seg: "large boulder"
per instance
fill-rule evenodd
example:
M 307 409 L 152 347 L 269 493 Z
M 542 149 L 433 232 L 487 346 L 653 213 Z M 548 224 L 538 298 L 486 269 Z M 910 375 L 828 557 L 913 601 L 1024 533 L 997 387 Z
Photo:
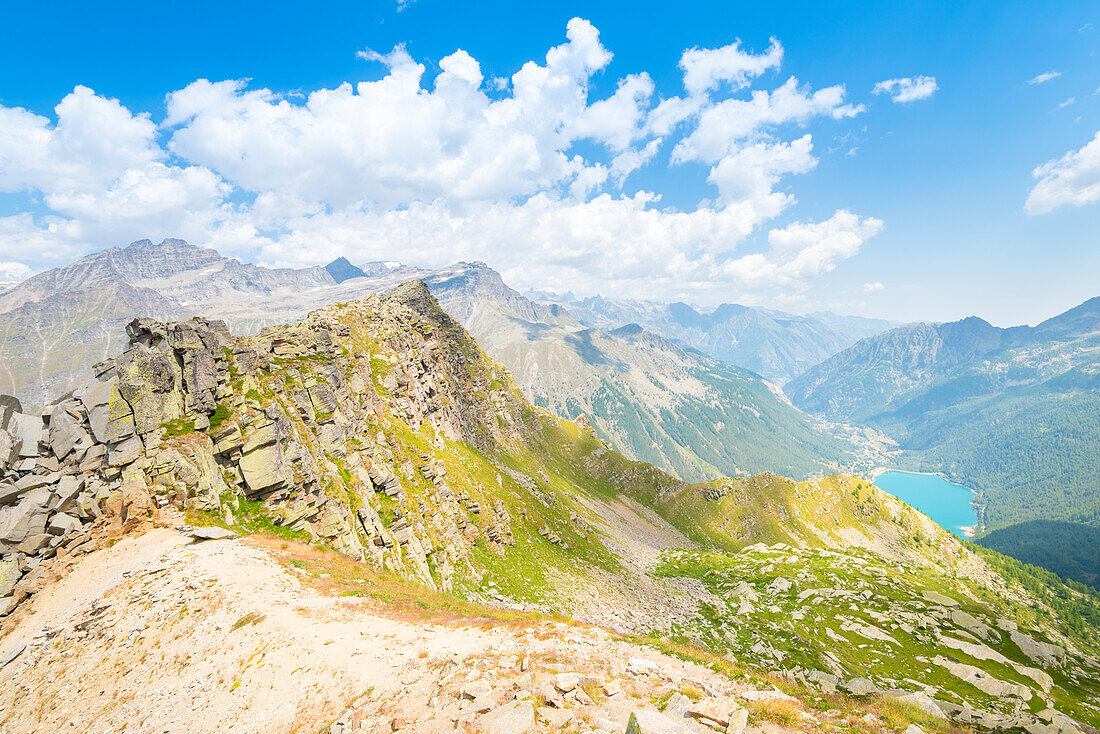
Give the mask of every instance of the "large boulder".
M 113 467 L 118 467 L 125 466 L 132 463 L 140 457 L 144 449 L 141 439 L 137 436 L 131 436 L 131 437 L 109 447 L 107 456 L 109 465 Z
M 0 394 L 0 430 L 7 429 L 11 418 L 14 413 L 22 413 L 22 404 L 16 397 L 5 394 Z
M 331 414 L 335 412 L 337 408 L 337 402 L 335 394 L 332 388 L 328 383 L 321 382 L 308 386 L 307 391 L 315 412 L 325 414 Z
M 0 562 L 0 598 L 11 595 L 21 576 L 20 564 L 18 556 L 12 555 L 7 559 Z
M 44 534 L 48 518 L 48 512 L 46 508 L 50 494 L 48 490 L 32 490 L 19 503 L 0 508 L 0 547 L 17 548 L 31 539 Z
M 292 481 L 293 477 L 284 449 L 284 442 L 289 434 L 289 429 L 282 420 L 273 420 L 249 426 L 246 439 L 242 448 L 243 454 L 239 461 L 239 467 L 250 494 L 254 495 L 267 493 L 285 487 Z
M 490 711 L 479 718 L 477 722 L 477 730 L 486 734 L 525 734 L 535 728 L 535 714 L 533 705 L 526 701 L 513 701 Z
M 682 719 L 678 721 L 654 711 L 638 709 L 632 712 L 629 719 L 625 730 L 626 734 L 694 734 L 689 721 Z
M 82 476 L 63 475 L 54 488 L 49 507 L 51 511 L 65 512 L 74 506 L 77 497 L 86 484 L 86 478 Z
M 922 691 L 917 691 L 899 697 L 899 700 L 907 704 L 915 706 L 924 712 L 933 716 L 939 719 L 944 719 L 946 716 L 935 700 Z
M 180 370 L 173 355 L 137 344 L 123 354 L 118 367 L 118 387 L 121 394 L 132 410 L 137 433 L 143 435 L 152 431 L 164 423 L 184 416 L 184 400 Z
M 1066 650 L 1060 646 L 1038 641 L 1023 632 L 1014 630 L 1009 632 L 1011 639 L 1027 657 L 1039 663 L 1045 667 L 1059 667 L 1065 662 Z
M 220 425 L 210 430 L 209 434 L 214 443 L 214 453 L 220 455 L 243 449 L 244 439 L 240 426 L 235 420 L 227 420 Z
M 55 406 L 50 414 L 49 429 L 49 442 L 55 456 L 60 460 L 64 460 L 75 451 L 81 455 L 95 442 L 84 424 L 84 413 L 78 400 L 65 400 Z
M 9 420 L 8 432 L 15 447 L 15 452 L 18 457 L 23 458 L 38 456 L 40 452 L 40 445 L 46 440 L 46 433 L 42 417 L 13 411 Z
M 96 440 L 101 443 L 112 444 L 134 435 L 136 428 L 133 411 L 120 392 L 117 379 L 112 378 L 107 380 L 94 380 L 78 389 L 74 394 L 82 403 L 88 415 L 90 428 Z
M 951 660 L 942 656 L 938 656 L 932 660 L 937 665 L 946 668 L 949 672 L 987 694 L 997 698 L 1016 697 L 1028 702 L 1034 695 L 1031 689 L 1024 685 L 1006 681 L 993 677 L 980 668 Z
M 707 697 L 690 705 L 688 712 L 695 719 L 724 731 L 728 729 L 732 722 L 740 722 L 741 713 L 745 711 L 745 719 L 747 723 L 747 711 L 737 703 L 726 698 L 714 697 Z

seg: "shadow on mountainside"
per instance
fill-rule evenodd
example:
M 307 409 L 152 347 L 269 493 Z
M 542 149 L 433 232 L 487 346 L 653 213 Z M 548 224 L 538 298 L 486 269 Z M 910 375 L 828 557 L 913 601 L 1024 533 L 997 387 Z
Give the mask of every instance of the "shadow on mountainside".
M 1066 579 L 1071 579 L 1100 589 L 1100 528 L 1070 522 L 1037 520 L 1020 523 L 995 531 L 976 541 L 981 545 L 1017 559 L 1025 563 L 1047 569 Z

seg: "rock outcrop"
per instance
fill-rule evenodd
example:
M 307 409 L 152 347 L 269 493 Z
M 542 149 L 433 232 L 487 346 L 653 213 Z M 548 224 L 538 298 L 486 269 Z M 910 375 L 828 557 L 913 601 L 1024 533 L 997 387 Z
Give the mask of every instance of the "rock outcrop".
M 164 324 L 143 317 L 126 326 L 129 344 L 120 355 L 96 365 L 95 380 L 58 399 L 43 415 L 27 415 L 14 397 L 0 397 L 0 553 L 3 557 L 2 614 L 9 613 L 34 590 L 26 580 L 45 559 L 80 547 L 94 527 L 152 522 L 158 508 L 205 512 L 233 523 L 244 503 L 260 503 L 260 513 L 289 531 L 409 575 L 434 588 L 451 588 L 450 573 L 476 537 L 467 515 L 480 512 L 476 502 L 462 504 L 446 484 L 446 467 L 429 452 L 419 455 L 423 477 L 439 495 L 442 516 L 436 519 L 437 538 L 406 507 L 398 459 L 376 421 L 386 411 L 416 431 L 428 424 L 439 442 L 456 439 L 484 449 L 506 440 L 509 429 L 523 420 L 516 397 L 487 389 L 493 377 L 472 370 L 481 355 L 459 326 L 439 309 L 423 284 L 415 281 L 384 298 L 372 297 L 354 305 L 356 320 L 367 323 L 375 350 L 352 357 L 338 342 L 351 334 L 340 318 L 352 309 L 325 308 L 297 324 L 268 328 L 252 339 L 233 339 L 223 322 L 200 319 Z M 488 537 L 493 544 L 513 543 L 503 504 Z M 371 358 L 387 363 L 387 375 L 376 374 Z

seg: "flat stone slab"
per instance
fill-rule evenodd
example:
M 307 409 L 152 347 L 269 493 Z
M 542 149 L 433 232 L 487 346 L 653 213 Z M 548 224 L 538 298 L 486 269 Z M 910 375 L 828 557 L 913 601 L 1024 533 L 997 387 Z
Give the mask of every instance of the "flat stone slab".
M 238 538 L 237 534 L 227 529 L 215 526 L 210 526 L 206 527 L 194 527 L 187 534 L 198 541 L 209 540 L 216 540 Z

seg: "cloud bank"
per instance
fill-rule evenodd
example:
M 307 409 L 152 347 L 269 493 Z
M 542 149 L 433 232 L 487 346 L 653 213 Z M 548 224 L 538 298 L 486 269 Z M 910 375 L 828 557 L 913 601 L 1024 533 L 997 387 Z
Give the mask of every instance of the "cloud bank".
M 848 100 L 843 84 L 814 89 L 792 77 L 771 88 L 753 88 L 782 66 L 783 48 L 776 39 L 760 54 L 745 50 L 738 41 L 717 49 L 688 49 L 679 60 L 684 92 L 661 98 L 649 73 L 640 70 L 617 79 L 612 94 L 593 99 L 592 82 L 613 60 L 592 23 L 576 17 L 568 23 L 564 41 L 503 79 L 485 80 L 479 62 L 461 49 L 440 60 L 435 78 L 401 46 L 384 53 L 368 49 L 358 54 L 367 62 L 384 66 L 381 78 L 290 97 L 237 80 L 198 80 L 167 95 L 162 121 L 79 85 L 56 106 L 53 119 L 24 109 L 0 106 L 0 191 L 25 195 L 28 206 L 0 219 L 0 261 L 6 274 L 57 264 L 86 251 L 145 237 L 177 236 L 266 264 L 295 266 L 322 263 L 342 254 L 354 261 L 386 259 L 438 266 L 459 259 L 482 259 L 503 270 L 515 284 L 627 295 L 644 288 L 652 296 L 710 298 L 736 293 L 794 294 L 856 253 L 883 223 L 842 209 L 826 219 L 764 229 L 796 202 L 785 181 L 817 166 L 809 124 L 843 121 L 866 111 Z M 651 166 L 697 167 L 713 194 L 692 209 L 666 207 L 659 192 L 627 187 L 635 170 Z M 926 76 L 890 88 L 896 102 L 904 94 L 928 96 Z

